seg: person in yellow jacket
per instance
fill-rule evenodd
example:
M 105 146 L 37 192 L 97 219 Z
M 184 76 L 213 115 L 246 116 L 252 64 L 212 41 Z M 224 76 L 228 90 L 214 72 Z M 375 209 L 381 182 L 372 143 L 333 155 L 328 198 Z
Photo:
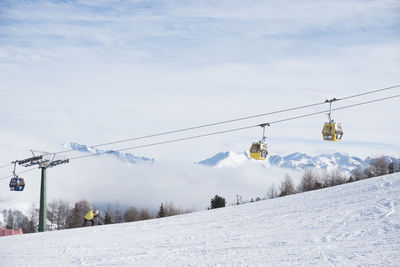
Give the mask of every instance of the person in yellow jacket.
M 84 222 L 83 226 L 84 228 L 89 221 L 93 224 L 91 225 L 94 226 L 94 218 L 98 216 L 99 212 L 97 209 L 95 210 L 91 210 L 88 212 L 86 214 L 84 218 Z

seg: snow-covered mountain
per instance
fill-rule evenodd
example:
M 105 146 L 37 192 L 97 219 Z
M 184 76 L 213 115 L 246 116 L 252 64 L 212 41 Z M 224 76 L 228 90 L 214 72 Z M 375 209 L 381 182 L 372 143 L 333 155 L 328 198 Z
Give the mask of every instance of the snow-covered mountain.
M 250 157 L 247 152 L 237 153 L 229 151 L 225 152 L 222 152 L 217 154 L 212 157 L 199 162 L 197 163 L 199 164 L 207 166 L 220 168 L 227 167 L 234 167 L 239 166 L 246 162 L 250 160 Z
M 299 171 L 308 168 L 312 168 L 326 170 L 338 169 L 344 172 L 350 172 L 359 167 L 363 167 L 369 165 L 371 158 L 367 158 L 363 160 L 357 157 L 347 155 L 347 154 L 338 153 L 330 154 L 324 154 L 315 156 L 311 156 L 303 153 L 296 152 L 285 156 L 273 155 L 268 156 L 266 162 L 260 160 L 260 163 L 266 166 L 275 166 L 283 168 L 287 168 Z M 207 166 L 220 168 L 225 167 L 239 166 L 244 163 L 249 161 L 253 161 L 249 156 L 247 152 L 237 153 L 229 151 L 219 153 L 205 160 L 198 162 L 198 164 Z M 386 157 L 388 163 L 394 162 L 396 170 L 400 160 L 391 157 Z
M 153 163 L 155 159 L 152 159 L 144 157 L 139 157 L 134 155 L 130 153 L 126 153 L 112 150 L 102 150 L 98 149 L 85 145 L 74 142 L 69 142 L 64 144 L 64 148 L 70 150 L 70 149 L 85 153 L 96 154 L 102 154 L 111 155 L 118 159 L 122 161 L 130 164 L 147 163 Z
M 388 175 L 285 197 L 212 210 L 206 210 L 183 215 L 129 223 L 108 225 L 4 237 L 0 237 L 1 266 L 121 266 L 311 266 L 398 266 L 400 261 L 399 249 L 400 245 L 400 173 Z
M 266 161 L 256 161 L 260 164 L 266 167 L 273 166 L 292 169 L 298 171 L 308 168 L 313 168 L 323 170 L 339 169 L 340 171 L 349 173 L 356 168 L 368 166 L 372 158 L 369 157 L 364 160 L 358 157 L 348 155 L 343 153 L 323 154 L 315 156 L 311 156 L 300 152 L 296 152 L 285 156 L 277 155 L 269 155 Z M 197 162 L 197 164 L 217 168 L 238 167 L 249 162 L 255 162 L 250 157 L 247 151 L 239 153 L 229 151 L 225 152 L 221 152 L 207 159 Z M 104 154 L 111 155 L 120 160 L 129 164 L 146 163 L 152 163 L 156 160 L 149 158 L 136 156 L 130 153 L 119 152 L 112 150 L 102 150 L 74 142 L 70 142 L 63 145 L 67 149 L 72 149 L 83 153 L 98 154 Z M 387 163 L 393 162 L 396 170 L 400 163 L 400 159 L 386 156 Z

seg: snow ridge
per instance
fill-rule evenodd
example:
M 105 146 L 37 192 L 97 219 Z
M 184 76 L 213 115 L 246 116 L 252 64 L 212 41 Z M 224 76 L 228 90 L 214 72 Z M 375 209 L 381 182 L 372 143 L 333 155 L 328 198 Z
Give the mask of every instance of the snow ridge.
M 285 156 L 275 155 L 269 155 L 267 159 L 267 163 L 263 165 L 275 166 L 283 168 L 287 168 L 299 171 L 309 168 L 314 168 L 324 170 L 338 169 L 343 172 L 350 172 L 359 167 L 364 167 L 369 165 L 371 158 L 369 157 L 363 160 L 358 157 L 348 155 L 343 153 L 323 154 L 315 156 L 311 156 L 304 153 L 296 152 Z M 206 166 L 219 168 L 231 166 L 239 166 L 248 161 L 255 161 L 250 158 L 247 152 L 237 153 L 229 151 L 227 152 L 222 152 L 217 154 L 212 157 L 199 162 L 198 164 Z M 399 167 L 400 159 L 386 156 L 387 163 L 393 162 L 396 170 Z
M 154 163 L 155 160 L 152 157 L 152 159 L 144 157 L 139 157 L 134 155 L 130 153 L 126 153 L 112 150 L 106 150 L 106 151 L 98 149 L 85 145 L 74 142 L 69 142 L 64 144 L 65 149 L 70 149 L 85 153 L 96 154 L 104 154 L 113 156 L 118 159 L 122 161 L 130 164 L 147 163 Z

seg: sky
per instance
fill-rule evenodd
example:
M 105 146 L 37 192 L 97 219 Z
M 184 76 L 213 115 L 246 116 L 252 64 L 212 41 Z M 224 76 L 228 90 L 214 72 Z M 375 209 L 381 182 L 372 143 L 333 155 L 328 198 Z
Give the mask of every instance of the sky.
M 0 166 L 31 156 L 30 150 L 51 152 L 63 150 L 63 143 L 71 141 L 91 145 L 238 118 L 347 96 L 400 84 L 400 1 L 241 1 L 71 1 L 40 1 L 1 1 L 0 7 Z M 129 202 L 130 193 L 111 192 L 106 188 L 121 184 L 125 177 L 144 177 L 130 181 L 138 194 L 131 202 L 150 203 L 140 192 L 151 191 L 159 196 L 151 202 L 174 201 L 180 206 L 201 208 L 215 193 L 224 192 L 230 200 L 237 194 L 257 195 L 275 180 L 264 176 L 283 177 L 286 171 L 268 170 L 251 167 L 219 173 L 194 167 L 192 163 L 203 160 L 223 151 L 241 152 L 248 149 L 251 143 L 261 138 L 261 129 L 254 129 L 130 151 L 134 154 L 157 159 L 159 165 L 132 168 L 93 158 L 78 160 L 51 170 L 65 188 L 58 188 L 58 181 L 49 192 L 49 198 L 85 199 L 101 202 L 106 194 L 113 201 Z M 283 155 L 295 152 L 314 154 L 340 152 L 361 157 L 387 155 L 400 157 L 399 126 L 397 118 L 400 110 L 399 98 L 332 113 L 333 118 L 344 125 L 343 142 L 332 144 L 323 143 L 320 132 L 327 118 L 324 114 L 274 125 L 267 129 L 270 153 Z M 315 108 L 233 123 L 179 134 L 103 147 L 102 149 L 118 149 L 267 122 L 324 110 L 329 106 Z M 16 197 L 15 192 L 8 192 L 7 180 L 1 180 L 0 201 L 14 205 L 38 200 L 38 171 L 26 175 L 27 181 L 37 188 L 31 192 Z M 377 94 L 334 103 L 333 108 L 398 94 L 398 88 Z M 174 187 L 167 183 L 156 190 L 160 182 L 153 177 L 178 177 L 186 186 Z M 197 187 L 204 176 L 224 178 L 213 186 Z M 78 182 L 79 189 L 64 190 L 71 181 Z M 88 190 L 92 184 L 105 183 L 104 189 Z M 229 187 L 231 191 L 224 191 L 227 185 L 224 179 L 236 175 Z M 1 168 L 0 177 L 9 175 L 12 168 Z M 190 192 L 197 197 L 183 201 L 184 193 Z M 108 178 L 111 173 L 116 176 L 115 181 Z

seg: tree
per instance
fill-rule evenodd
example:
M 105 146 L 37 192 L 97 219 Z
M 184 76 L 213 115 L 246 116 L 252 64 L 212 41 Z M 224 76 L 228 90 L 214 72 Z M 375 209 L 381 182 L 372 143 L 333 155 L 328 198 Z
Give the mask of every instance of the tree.
M 388 173 L 391 173 L 389 174 L 394 173 L 394 165 L 393 160 L 388 166 Z
M 114 223 L 122 223 L 123 221 L 123 217 L 122 210 L 121 210 L 119 202 L 117 202 L 114 206 L 113 212 L 112 215 Z
M 140 220 L 144 220 L 153 219 L 154 217 L 149 211 L 148 209 L 144 208 L 142 210 L 141 208 L 140 215 Z
M 89 202 L 85 200 L 78 201 L 80 202 L 75 203 L 74 208 L 70 211 L 68 216 L 67 219 L 67 228 L 73 228 L 82 227 L 84 219 L 85 214 L 90 210 L 90 206 Z
M 215 197 L 211 199 L 211 204 L 210 208 L 213 209 L 218 208 L 225 207 L 226 203 L 225 198 L 222 197 L 218 195 L 215 196 Z
M 288 174 L 286 174 L 285 179 L 282 183 L 280 188 L 281 192 L 279 195 L 280 197 L 288 195 L 295 194 L 296 192 L 293 182 L 291 178 Z
M 267 192 L 267 198 L 272 199 L 278 197 L 278 193 L 274 184 L 272 184 L 269 188 Z
M 140 214 L 137 208 L 133 206 L 132 206 L 126 210 L 123 215 L 124 216 L 124 220 L 125 222 L 129 222 L 138 221 L 140 218 Z
M 299 192 L 304 192 L 312 190 L 318 189 L 321 187 L 321 183 L 318 182 L 318 180 L 317 176 L 313 171 L 312 169 L 308 168 L 303 173 L 302 179 L 298 189 Z
M 359 167 L 358 168 L 353 170 L 352 173 L 353 178 L 354 176 L 354 181 L 358 181 L 366 178 L 367 177 L 365 173 L 362 169 L 363 168 Z
M 7 220 L 6 227 L 8 229 L 14 229 L 14 217 L 13 213 L 11 209 L 9 209 L 7 213 L 7 218 L 6 222 Z
M 159 210 L 157 214 L 157 217 L 160 218 L 165 217 L 166 215 L 165 208 L 164 210 L 163 203 L 161 203 Z
M 104 224 L 113 224 L 112 218 L 111 214 L 110 214 L 107 212 L 106 211 Z
M 379 176 L 388 174 L 388 166 L 386 160 L 384 156 L 381 157 L 373 159 L 370 161 L 370 165 L 371 171 L 373 176 Z
M 69 203 L 62 200 L 60 200 L 58 201 L 57 210 L 57 214 L 55 223 L 56 223 L 57 230 L 65 229 L 66 227 L 66 223 L 67 217 L 70 211 L 70 205 Z
M 56 224 L 57 213 L 58 209 L 58 204 L 56 200 L 54 198 L 49 204 L 48 202 L 47 211 L 47 220 L 50 221 L 50 229 L 48 230 L 53 230 L 53 224 Z
M 32 203 L 31 207 L 29 211 L 29 219 L 28 224 L 26 227 L 26 231 L 23 232 L 25 233 L 33 233 L 38 232 L 38 219 L 39 211 L 35 203 Z
M 337 168 L 332 170 L 325 175 L 324 182 L 324 186 L 327 187 L 334 186 L 346 183 L 346 180 L 340 171 Z
M 185 213 L 182 209 L 179 208 L 174 206 L 172 202 L 166 202 L 164 205 L 164 209 L 166 213 L 166 216 L 173 216 Z

